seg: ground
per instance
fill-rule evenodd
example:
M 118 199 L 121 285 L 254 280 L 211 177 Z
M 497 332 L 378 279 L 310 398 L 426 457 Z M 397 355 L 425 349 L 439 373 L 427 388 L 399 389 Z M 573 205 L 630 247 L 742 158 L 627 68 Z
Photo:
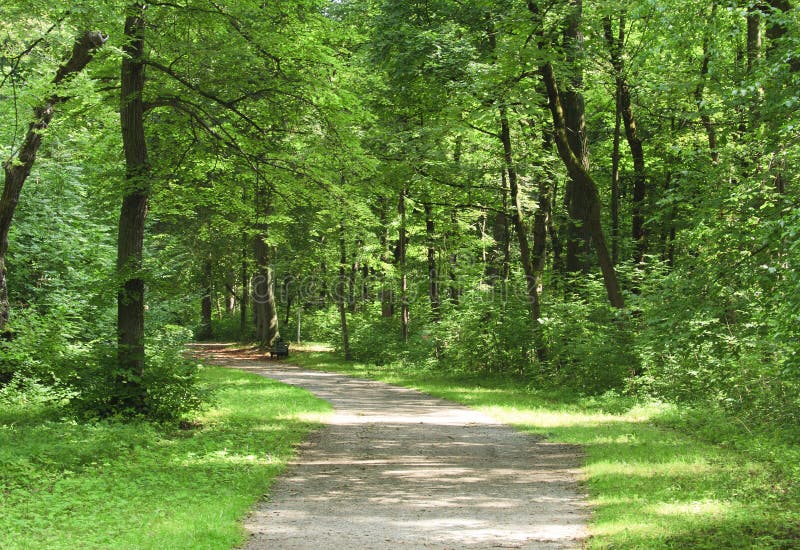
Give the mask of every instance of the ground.
M 325 427 L 304 444 L 289 471 L 275 483 L 267 500 L 261 503 L 245 522 L 250 536 L 247 549 L 352 548 L 577 548 L 587 535 L 588 506 L 579 482 L 580 447 L 554 444 L 519 432 L 469 408 L 414 391 L 377 382 L 308 370 L 219 348 L 202 351 L 206 362 L 237 368 L 302 387 L 331 403 L 336 410 Z

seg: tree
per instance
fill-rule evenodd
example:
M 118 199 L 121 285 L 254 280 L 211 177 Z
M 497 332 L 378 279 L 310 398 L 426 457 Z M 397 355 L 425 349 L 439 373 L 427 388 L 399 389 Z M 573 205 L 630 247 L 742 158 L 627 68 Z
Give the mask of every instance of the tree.
M 3 161 L 4 177 L 3 193 L 0 199 L 0 331 L 3 331 L 9 319 L 10 310 L 6 277 L 6 256 L 9 244 L 8 237 L 14 214 L 18 204 L 23 186 L 35 162 L 44 134 L 51 122 L 58 104 L 65 101 L 69 98 L 54 93 L 34 109 L 34 116 L 26 135 L 15 157 Z M 92 59 L 95 51 L 103 45 L 107 38 L 103 33 L 92 31 L 85 31 L 76 38 L 71 54 L 59 68 L 53 80 L 53 85 L 58 86 L 65 82 L 68 78 L 82 71 Z

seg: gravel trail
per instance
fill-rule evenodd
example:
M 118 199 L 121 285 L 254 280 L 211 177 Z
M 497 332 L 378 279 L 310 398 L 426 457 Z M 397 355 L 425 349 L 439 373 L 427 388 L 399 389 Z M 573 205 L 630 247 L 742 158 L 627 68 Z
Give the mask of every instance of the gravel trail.
M 244 524 L 251 536 L 245 549 L 302 549 L 327 550 L 418 548 L 456 549 L 463 548 L 580 548 L 587 535 L 586 527 L 589 511 L 577 478 L 581 450 L 574 446 L 548 443 L 517 431 L 469 408 L 411 390 L 382 383 L 303 369 L 279 362 L 236 358 L 228 352 L 209 347 L 201 353 L 207 362 L 234 367 L 307 389 L 333 405 L 334 411 L 325 426 L 302 445 L 297 459 L 273 485 L 268 500 L 259 504 Z

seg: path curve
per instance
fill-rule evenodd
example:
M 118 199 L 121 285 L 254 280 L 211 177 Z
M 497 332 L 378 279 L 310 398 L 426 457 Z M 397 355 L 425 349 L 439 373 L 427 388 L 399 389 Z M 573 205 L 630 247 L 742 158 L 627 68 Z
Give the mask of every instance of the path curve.
M 579 548 L 587 535 L 588 506 L 577 480 L 580 450 L 574 446 L 548 443 L 518 432 L 474 410 L 418 392 L 373 381 L 308 370 L 278 362 L 234 359 L 229 353 L 211 348 L 201 353 L 207 362 L 238 368 L 306 389 L 333 404 L 334 410 L 326 426 L 301 446 L 299 456 L 273 485 L 268 500 L 259 504 L 244 524 L 251 536 L 245 549 L 355 549 L 434 548 Z

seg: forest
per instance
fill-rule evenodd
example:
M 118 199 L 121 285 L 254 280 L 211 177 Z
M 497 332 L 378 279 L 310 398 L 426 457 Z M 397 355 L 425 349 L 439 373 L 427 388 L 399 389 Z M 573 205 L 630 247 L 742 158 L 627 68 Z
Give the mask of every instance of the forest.
M 183 354 L 190 341 L 241 342 L 269 349 L 279 340 L 327 343 L 339 359 L 366 365 L 367 370 L 488 380 L 595 403 L 663 403 L 680 412 L 682 428 L 724 432 L 714 444 L 744 449 L 778 465 L 778 507 L 796 510 L 775 547 L 789 548 L 800 539 L 797 503 L 800 409 L 800 11 L 788 0 L 628 0 L 617 2 L 570 0 L 273 0 L 68 1 L 10 0 L 0 5 L 0 146 L 4 174 L 0 221 L 0 437 L 32 408 L 79 426 L 187 425 L 216 401 L 200 366 Z

